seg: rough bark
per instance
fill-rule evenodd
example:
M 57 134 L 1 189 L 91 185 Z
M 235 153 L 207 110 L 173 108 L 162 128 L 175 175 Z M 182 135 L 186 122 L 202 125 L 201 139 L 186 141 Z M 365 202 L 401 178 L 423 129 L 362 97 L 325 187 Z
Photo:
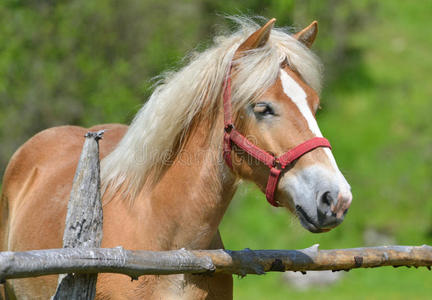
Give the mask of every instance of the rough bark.
M 97 132 L 88 132 L 85 136 L 85 140 L 80 158 L 75 175 L 68 205 L 63 242 L 63 248 L 95 248 L 100 247 L 102 238 L 102 226 L 103 220 L 100 189 L 100 173 L 99 150 L 98 140 L 102 138 L 103 131 Z M 68 274 L 59 276 L 59 283 L 55 294 L 52 299 L 94 299 L 96 287 L 97 273 L 89 274 L 72 274 L 73 271 Z
M 127 275 L 134 279 L 141 275 L 156 274 L 177 274 L 182 273 L 203 274 L 217 272 L 244 276 L 248 274 L 263 274 L 270 271 L 298 271 L 305 272 L 309 270 L 349 270 L 355 268 L 365 268 L 387 266 L 432 267 L 432 247 L 427 245 L 419 246 L 390 246 L 327 250 L 320 250 L 317 245 L 301 250 L 253 250 L 247 249 L 239 251 L 221 250 L 179 250 L 155 252 L 151 251 L 129 251 L 120 247 L 111 249 L 103 248 L 88 249 L 82 248 L 69 248 L 20 252 L 0 252 L 0 280 L 63 273 L 89 274 L 96 273 L 119 273 Z

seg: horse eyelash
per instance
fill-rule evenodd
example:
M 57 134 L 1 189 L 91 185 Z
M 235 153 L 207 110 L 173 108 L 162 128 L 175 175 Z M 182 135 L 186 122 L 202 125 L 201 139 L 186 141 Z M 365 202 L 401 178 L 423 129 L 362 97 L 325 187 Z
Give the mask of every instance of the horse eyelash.
M 255 104 L 254 104 L 253 108 L 254 108 L 258 105 L 260 105 L 265 106 L 265 107 L 264 111 L 258 113 L 262 115 L 271 115 L 275 116 L 276 114 L 274 108 L 269 103 L 263 102 L 259 102 Z

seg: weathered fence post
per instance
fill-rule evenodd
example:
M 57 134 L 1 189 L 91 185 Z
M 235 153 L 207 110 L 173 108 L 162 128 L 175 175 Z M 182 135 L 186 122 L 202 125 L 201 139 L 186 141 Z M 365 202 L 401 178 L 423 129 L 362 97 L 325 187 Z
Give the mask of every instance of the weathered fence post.
M 85 141 L 75 175 L 67 212 L 65 229 L 63 239 L 63 248 L 96 248 L 100 247 L 102 238 L 102 229 L 103 219 L 100 190 L 100 175 L 99 146 L 98 142 L 102 137 L 104 130 L 97 132 L 88 132 L 85 136 Z M 74 274 L 60 275 L 56 292 L 52 299 L 94 299 L 96 289 L 97 273 L 95 274 Z

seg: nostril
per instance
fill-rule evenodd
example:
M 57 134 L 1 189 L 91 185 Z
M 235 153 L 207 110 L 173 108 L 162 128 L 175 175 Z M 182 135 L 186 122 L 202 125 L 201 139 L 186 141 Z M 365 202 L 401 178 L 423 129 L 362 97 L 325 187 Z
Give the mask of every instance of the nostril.
M 332 193 L 331 191 L 327 191 L 323 193 L 322 193 L 317 200 L 318 204 L 318 214 L 323 218 L 335 218 L 337 214 L 335 210 L 336 205 L 335 202 L 335 198 Z
M 317 202 L 317 211 L 318 223 L 321 228 L 332 228 L 340 224 L 344 219 L 346 213 L 347 213 L 349 206 L 347 203 L 350 199 L 350 198 L 342 193 L 336 188 L 332 189 L 324 190 L 319 194 L 316 200 Z
M 320 201 L 321 199 L 321 203 L 326 205 L 327 206 L 331 206 L 332 202 L 332 200 L 331 193 L 328 191 L 324 193 L 323 192 L 323 196 L 322 194 Z

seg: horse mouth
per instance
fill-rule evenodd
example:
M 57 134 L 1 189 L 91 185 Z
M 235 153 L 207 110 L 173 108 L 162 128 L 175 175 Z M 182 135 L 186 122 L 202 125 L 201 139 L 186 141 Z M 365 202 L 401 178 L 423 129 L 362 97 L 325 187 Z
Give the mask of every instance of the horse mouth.
M 316 224 L 306 213 L 301 206 L 297 205 L 296 206 L 296 214 L 299 219 L 302 226 L 309 231 L 313 233 L 321 233 L 330 231 L 332 229 L 326 228 L 321 228 L 318 226 Z

